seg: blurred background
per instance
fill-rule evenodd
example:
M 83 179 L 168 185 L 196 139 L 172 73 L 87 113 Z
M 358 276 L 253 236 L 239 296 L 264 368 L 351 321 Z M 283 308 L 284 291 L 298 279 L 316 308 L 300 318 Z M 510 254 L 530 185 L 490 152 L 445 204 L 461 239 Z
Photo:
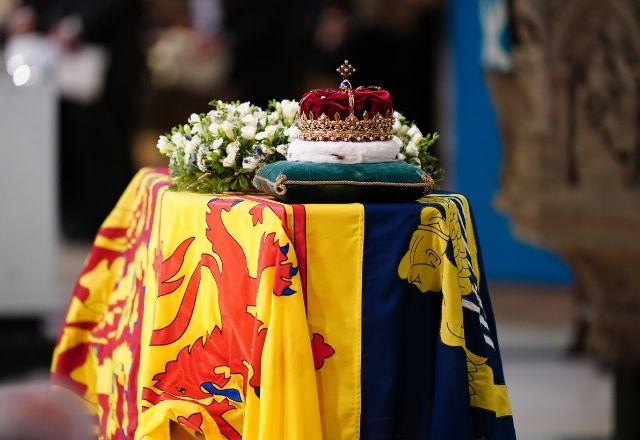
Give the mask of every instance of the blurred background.
M 157 136 L 195 112 L 206 112 L 210 99 L 251 101 L 264 106 L 270 98 L 298 98 L 307 89 L 338 85 L 335 68 L 347 57 L 358 70 L 353 83 L 380 85 L 392 91 L 395 108 L 416 121 L 423 132 L 439 131 L 442 136 L 435 150 L 448 174 L 442 187 L 467 195 L 473 208 L 493 300 L 518 437 L 525 439 L 575 439 L 640 438 L 632 420 L 640 408 L 634 401 L 639 384 L 640 279 L 634 268 L 640 260 L 640 87 L 640 1 L 629 0 L 281 0 L 0 0 L 0 145 L 3 161 L 0 177 L 0 351 L 0 378 L 5 384 L 46 374 L 66 304 L 95 232 L 139 167 L 167 165 L 155 148 Z

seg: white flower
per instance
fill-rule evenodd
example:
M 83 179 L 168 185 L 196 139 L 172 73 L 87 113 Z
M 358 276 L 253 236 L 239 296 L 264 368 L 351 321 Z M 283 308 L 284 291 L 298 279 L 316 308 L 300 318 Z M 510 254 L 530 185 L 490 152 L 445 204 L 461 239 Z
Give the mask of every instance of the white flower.
M 397 131 L 399 131 L 401 128 L 401 124 L 399 118 L 395 117 L 395 113 L 397 113 L 398 112 L 394 112 L 394 119 L 393 126 L 392 128 L 394 132 Z
M 230 140 L 234 140 L 236 136 L 234 132 L 234 125 L 228 121 L 224 121 L 223 123 L 222 121 L 221 127 L 224 133 Z
M 157 147 L 161 154 L 165 155 L 171 152 L 174 148 L 174 144 L 165 136 L 160 136 L 157 142 Z
M 258 158 L 257 158 L 253 156 L 248 156 L 250 157 L 245 157 L 242 162 L 242 167 L 245 169 L 251 170 L 255 169 L 259 162 Z
M 252 140 L 255 138 L 256 130 L 256 126 L 252 126 L 249 125 L 241 127 L 241 134 L 243 138 L 248 140 Z
M 258 140 L 260 140 L 267 139 L 271 141 L 274 137 L 277 131 L 280 127 L 279 125 L 269 125 L 265 127 L 264 131 L 263 131 L 259 133 L 254 137 Z
M 275 124 L 279 122 L 280 120 L 280 115 L 276 112 L 271 112 L 267 115 L 267 119 L 270 124 Z
M 188 164 L 193 164 L 196 159 L 196 152 L 201 143 L 200 137 L 196 135 L 185 143 L 184 150 L 184 162 Z
M 295 118 L 299 110 L 299 106 L 296 101 L 286 100 L 282 100 L 280 103 L 282 115 L 286 122 L 291 123 Z
M 226 147 L 226 151 L 228 155 L 232 155 L 231 154 L 235 155 L 237 154 L 239 150 L 240 144 L 238 141 L 236 141 L 229 143 Z
M 209 112 L 208 112 L 207 116 L 209 117 L 210 121 L 215 123 L 219 123 L 221 122 L 220 117 L 220 112 L 217 110 L 213 110 Z
M 250 102 L 243 102 L 243 103 L 236 107 L 235 109 L 239 114 L 241 117 L 245 115 L 251 111 L 251 106 Z
M 219 136 L 219 129 L 221 128 L 221 124 L 218 124 L 220 123 L 214 121 L 209 125 L 208 129 L 210 133 L 217 136 L 218 134 Z
M 241 120 L 245 125 L 254 127 L 257 126 L 258 122 L 258 118 L 252 114 L 247 114 L 241 118 Z
M 191 138 L 186 144 L 184 148 L 185 155 L 189 155 L 196 151 L 196 150 L 200 145 L 202 143 L 201 138 L 197 135 Z
M 192 113 L 189 118 L 188 121 L 189 123 L 194 124 L 200 122 L 200 118 L 198 114 L 194 113 Z
M 400 152 L 397 156 L 397 159 L 401 161 L 404 161 L 405 159 L 405 155 L 401 153 Z
M 405 148 L 404 151 L 407 155 L 412 156 L 416 156 L 419 154 L 419 150 L 415 143 L 412 141 L 410 141 Z
M 266 125 L 266 112 L 258 108 L 258 109 L 253 112 L 253 117 L 257 120 L 260 125 Z
M 192 134 L 191 127 L 189 125 L 185 124 L 183 127 L 183 130 L 186 135 L 190 135 Z
M 223 138 L 218 138 L 214 140 L 210 148 L 212 151 L 219 152 L 220 150 L 221 145 L 223 144 L 224 140 Z
M 284 130 L 284 133 L 288 138 L 291 141 L 299 137 L 300 135 L 300 131 L 296 125 L 294 125 Z
M 225 167 L 232 167 L 235 165 L 236 157 L 236 153 L 231 153 L 226 156 L 222 162 L 222 165 Z
M 179 132 L 175 132 L 171 137 L 171 141 L 178 147 L 184 147 L 186 140 L 184 136 L 180 133 Z
M 412 138 L 422 138 L 422 133 L 419 129 L 414 123 L 409 129 L 406 134 Z
M 286 156 L 288 148 L 288 144 L 281 144 L 276 147 L 276 151 L 281 154 Z
M 204 126 L 203 126 L 201 122 L 197 122 L 193 125 L 192 130 L 192 131 L 201 136 L 206 136 L 206 130 Z

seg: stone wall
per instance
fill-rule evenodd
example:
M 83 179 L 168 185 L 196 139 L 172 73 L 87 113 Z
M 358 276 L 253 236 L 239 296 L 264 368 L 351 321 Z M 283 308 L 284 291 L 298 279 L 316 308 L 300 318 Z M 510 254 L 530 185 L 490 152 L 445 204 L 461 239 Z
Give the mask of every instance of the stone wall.
M 513 0 L 511 12 L 514 32 L 513 69 L 507 73 L 489 72 L 487 77 L 498 111 L 505 148 L 498 205 L 509 217 L 515 233 L 520 237 L 558 252 L 571 266 L 588 305 L 585 317 L 589 325 L 588 345 L 601 359 L 619 364 L 640 365 L 640 0 Z

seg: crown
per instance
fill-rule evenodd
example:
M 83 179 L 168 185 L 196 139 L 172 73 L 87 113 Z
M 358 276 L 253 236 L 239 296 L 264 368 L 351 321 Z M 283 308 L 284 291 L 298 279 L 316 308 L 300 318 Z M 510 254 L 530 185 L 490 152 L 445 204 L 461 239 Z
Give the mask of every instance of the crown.
M 393 123 L 393 107 L 390 93 L 379 87 L 358 87 L 354 90 L 348 78 L 357 70 L 346 60 L 336 71 L 343 77 L 339 89 L 327 89 L 313 90 L 306 93 L 300 101 L 300 113 L 297 124 L 301 132 L 300 139 L 307 141 L 346 141 L 353 142 L 386 141 L 391 140 L 391 134 Z

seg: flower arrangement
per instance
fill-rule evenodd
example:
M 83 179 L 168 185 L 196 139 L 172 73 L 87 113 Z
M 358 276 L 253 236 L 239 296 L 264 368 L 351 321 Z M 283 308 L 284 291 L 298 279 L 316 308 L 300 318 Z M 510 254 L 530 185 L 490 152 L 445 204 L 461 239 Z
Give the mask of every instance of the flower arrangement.
M 174 183 L 173 190 L 205 193 L 250 192 L 254 190 L 251 182 L 257 169 L 265 164 L 285 159 L 289 143 L 300 135 L 295 122 L 299 109 L 298 102 L 291 100 L 271 101 L 265 110 L 248 102 L 225 102 L 218 100 L 210 103 L 214 109 L 205 114 L 192 114 L 186 123 L 172 128 L 171 132 L 160 136 L 157 143 L 158 151 L 169 158 L 169 166 Z M 439 168 L 437 158 L 429 153 L 429 148 L 438 140 L 438 133 L 423 135 L 415 124 L 410 124 L 403 115 L 394 112 L 393 138 L 402 146 L 398 158 L 423 169 L 437 181 L 443 179 L 443 171 Z

